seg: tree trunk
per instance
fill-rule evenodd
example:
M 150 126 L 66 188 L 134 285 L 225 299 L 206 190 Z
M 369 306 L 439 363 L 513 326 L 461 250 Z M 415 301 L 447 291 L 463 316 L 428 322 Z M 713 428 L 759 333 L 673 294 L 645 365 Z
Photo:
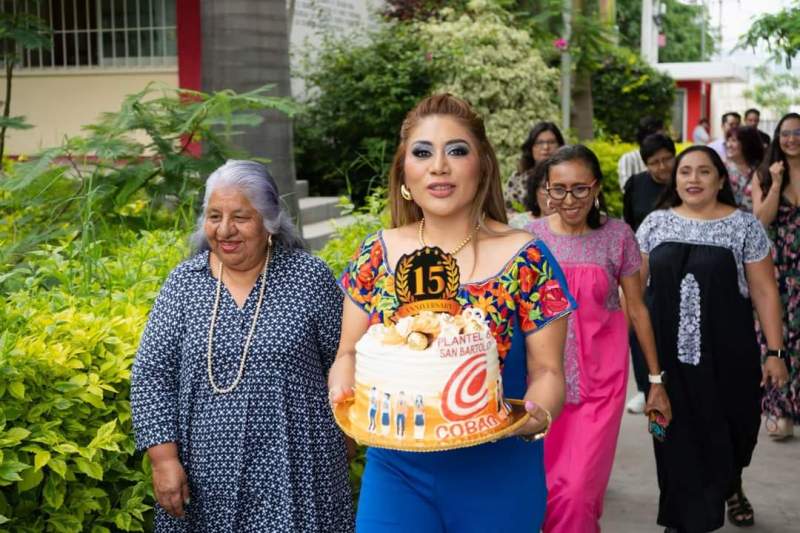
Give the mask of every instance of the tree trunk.
M 286 0 L 201 0 L 202 42 L 202 90 L 206 92 L 227 89 L 239 92 L 249 91 L 265 84 L 275 84 L 274 96 L 290 97 L 289 46 Z M 253 156 L 271 159 L 268 166 L 293 216 L 297 219 L 299 215 L 298 204 L 295 192 L 295 179 L 292 148 L 292 120 L 277 111 L 265 112 L 265 122 L 255 128 L 250 128 L 236 139 L 237 145 Z
M 6 57 L 5 68 L 6 86 L 6 90 L 4 104 L 3 117 L 7 120 L 10 116 L 11 93 L 12 85 L 12 78 L 14 65 L 14 61 L 11 57 Z M 5 143 L 7 128 L 5 124 L 0 129 L 0 170 L 2 170 L 2 162 L 5 151 Z
M 591 73 L 587 68 L 576 68 L 573 86 L 573 94 L 572 125 L 580 141 L 593 140 L 593 102 L 591 80 Z

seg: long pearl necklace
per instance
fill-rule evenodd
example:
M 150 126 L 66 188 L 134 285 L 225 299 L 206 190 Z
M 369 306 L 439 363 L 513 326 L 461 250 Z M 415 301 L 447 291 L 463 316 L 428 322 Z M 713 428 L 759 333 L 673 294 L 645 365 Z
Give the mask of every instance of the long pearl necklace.
M 480 229 L 480 223 L 479 223 L 451 252 L 448 254 L 454 256 L 462 249 L 471 241 L 473 237 Z M 426 247 L 428 246 L 425 242 L 423 236 L 425 218 L 424 220 L 424 216 L 420 221 L 418 227 L 418 236 L 419 242 L 422 247 Z
M 212 367 L 212 344 L 214 331 L 218 310 L 221 290 L 223 269 L 223 264 L 220 260 L 217 281 L 215 299 L 212 312 L 209 330 L 207 357 L 207 370 L 209 382 L 213 390 L 217 394 L 226 394 L 231 392 L 238 387 L 242 379 L 246 360 L 259 315 L 265 291 L 266 280 L 266 276 L 271 257 L 272 246 L 267 247 L 267 253 L 265 262 L 261 277 L 261 285 L 258 299 L 252 323 L 248 334 L 246 338 L 243 353 L 240 360 L 237 376 L 233 382 L 229 387 L 222 388 L 217 385 L 214 378 Z

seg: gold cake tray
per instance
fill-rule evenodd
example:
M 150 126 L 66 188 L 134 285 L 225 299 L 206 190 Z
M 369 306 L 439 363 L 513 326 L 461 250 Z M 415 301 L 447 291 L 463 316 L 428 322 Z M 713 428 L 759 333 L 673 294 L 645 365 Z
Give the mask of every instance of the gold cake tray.
M 511 419 L 511 423 L 494 432 L 485 432 L 470 436 L 451 437 L 444 441 L 417 440 L 412 437 L 400 439 L 393 436 L 369 431 L 360 427 L 353 427 L 349 415 L 354 403 L 353 398 L 349 398 L 333 406 L 333 412 L 335 420 L 344 433 L 360 444 L 372 447 L 401 451 L 422 452 L 433 452 L 450 450 L 475 446 L 496 441 L 511 435 L 528 421 L 530 416 L 524 408 L 524 401 L 513 399 L 504 399 L 511 407 L 511 411 L 508 415 Z

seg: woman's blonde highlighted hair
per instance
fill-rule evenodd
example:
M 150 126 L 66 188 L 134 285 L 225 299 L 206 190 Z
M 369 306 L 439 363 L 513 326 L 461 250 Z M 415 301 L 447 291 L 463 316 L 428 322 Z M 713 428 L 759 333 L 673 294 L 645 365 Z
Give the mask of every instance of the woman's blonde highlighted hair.
M 391 226 L 395 228 L 419 221 L 422 217 L 422 211 L 416 203 L 402 198 L 400 190 L 405 181 L 404 170 L 404 163 L 409 135 L 422 119 L 431 116 L 448 116 L 456 119 L 467 129 L 477 141 L 480 174 L 477 192 L 469 214 L 473 224 L 482 223 L 484 215 L 503 223 L 507 222 L 500 180 L 499 167 L 495 153 L 487 137 L 483 121 L 466 101 L 447 93 L 431 95 L 419 102 L 406 116 L 401 126 L 399 142 L 389 174 L 389 201 L 391 212 Z

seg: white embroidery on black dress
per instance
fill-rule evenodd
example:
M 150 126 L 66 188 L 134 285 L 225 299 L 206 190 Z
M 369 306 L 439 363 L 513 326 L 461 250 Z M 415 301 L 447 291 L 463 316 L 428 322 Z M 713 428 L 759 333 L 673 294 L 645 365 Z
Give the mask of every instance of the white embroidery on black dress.
M 681 362 L 697 366 L 700 362 L 701 352 L 701 321 L 700 288 L 694 276 L 690 272 L 681 280 L 680 293 L 680 314 L 678 336 L 678 358 Z
M 736 264 L 739 291 L 743 298 L 749 298 L 749 291 L 743 263 L 760 261 L 770 253 L 770 242 L 762 226 L 752 214 L 738 210 L 723 218 L 714 220 L 705 220 L 691 219 L 681 216 L 670 210 L 658 210 L 647 216 L 637 231 L 637 236 L 642 252 L 648 254 L 659 245 L 666 242 L 671 242 L 715 246 L 728 249 L 733 253 Z

